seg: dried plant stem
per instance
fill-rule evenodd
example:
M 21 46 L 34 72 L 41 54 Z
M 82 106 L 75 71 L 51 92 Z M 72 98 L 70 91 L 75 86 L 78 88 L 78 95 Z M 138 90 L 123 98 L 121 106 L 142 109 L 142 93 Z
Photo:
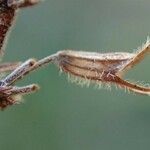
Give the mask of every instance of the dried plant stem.
M 41 1 L 39 0 L 8 0 L 7 4 L 8 4 L 9 7 L 18 8 L 20 8 L 29 7 L 37 4 Z
M 28 59 L 28 61 L 23 63 L 20 67 L 16 68 L 16 70 L 13 71 L 12 74 L 7 77 L 10 80 L 9 83 L 10 84 L 19 80 L 24 76 L 28 75 L 29 73 L 41 67 L 46 65 L 47 64 L 53 63 L 55 60 L 57 56 L 57 54 L 53 54 L 55 55 L 51 55 L 44 58 L 38 61 L 34 61 L 33 59 L 33 61 L 30 65 L 26 65 L 29 61 Z M 18 75 L 17 76 L 16 78 L 16 71 Z M 18 70 L 18 68 L 19 68 L 21 69 Z M 6 78 L 4 81 L 5 83 Z M 13 82 L 12 80 L 13 78 Z
M 55 63 L 59 68 L 65 72 L 85 80 L 94 81 L 97 83 L 99 82 L 106 83 L 114 83 L 120 87 L 142 94 L 150 95 L 150 88 L 148 87 L 141 86 L 134 83 L 132 83 L 122 79 L 121 76 L 122 72 L 128 68 L 128 69 L 132 67 L 140 61 L 147 52 L 149 52 L 149 47 L 150 43 L 147 42 L 145 46 L 140 51 L 133 53 L 120 53 L 122 52 L 116 53 L 105 53 L 101 54 L 101 53 L 88 52 L 74 51 L 68 50 L 64 51 L 60 51 L 55 54 L 51 55 L 40 60 L 36 62 L 31 66 L 28 66 L 27 69 L 23 69 L 23 70 L 20 76 L 17 77 L 15 81 L 19 80 L 22 76 L 26 75 L 34 70 L 38 69 L 40 67 L 50 63 Z
M 0 73 L 5 73 L 6 72 L 15 70 L 20 64 L 21 66 L 21 62 L 9 62 L 11 63 L 6 63 L 0 64 Z
M 116 78 L 114 82 L 119 85 L 123 88 L 127 89 L 136 93 L 142 94 L 145 95 L 150 95 L 150 87 L 146 87 L 138 85 L 137 84 L 126 81 L 116 76 Z
M 32 85 L 28 85 L 23 87 L 13 87 L 13 88 L 9 90 L 9 94 L 10 92 L 9 96 L 20 94 L 27 94 L 37 91 L 39 88 L 40 87 L 35 84 L 30 84 Z
M 66 73 L 70 76 L 74 76 L 77 80 L 81 80 L 85 83 L 93 83 L 99 84 L 103 83 L 109 87 L 109 84 L 115 84 L 120 87 L 140 94 L 150 95 L 150 87 L 141 86 L 137 84 L 124 80 L 122 76 L 125 72 L 133 67 L 143 59 L 145 55 L 147 55 L 150 51 L 150 42 L 148 38 L 146 44 L 136 52 L 132 53 L 120 52 L 102 53 L 88 52 L 68 50 L 60 51 L 55 54 L 46 57 L 37 61 L 33 59 L 30 59 L 21 64 L 17 63 L 5 63 L 0 66 L 0 73 L 9 71 L 13 71 L 1 80 L 0 81 L 0 108 L 4 108 L 10 105 L 20 102 L 20 98 L 18 101 L 18 97 L 22 96 L 22 95 L 37 91 L 39 89 L 38 85 L 34 84 L 29 85 L 21 87 L 14 86 L 13 84 L 27 75 L 31 72 L 41 67 L 51 63 L 56 64 L 58 68 Z M 8 38 L 8 34 L 14 22 L 17 13 L 20 8 L 28 7 L 37 4 L 41 0 L 0 0 L 0 57 L 5 49 L 5 44 Z
M 144 55 L 145 56 L 150 53 L 150 40 L 148 36 L 146 43 L 142 46 L 142 47 L 137 50 L 137 53 L 136 51 L 134 56 L 128 63 L 124 68 L 121 69 L 124 71 L 125 71 L 131 68 L 144 59 Z
M 2 81 L 4 85 L 8 85 L 7 86 L 12 84 L 13 83 L 19 78 L 24 75 L 24 74 L 29 68 L 35 64 L 35 60 L 34 59 L 30 59 L 28 60 L 18 67 L 10 74 L 3 79 Z

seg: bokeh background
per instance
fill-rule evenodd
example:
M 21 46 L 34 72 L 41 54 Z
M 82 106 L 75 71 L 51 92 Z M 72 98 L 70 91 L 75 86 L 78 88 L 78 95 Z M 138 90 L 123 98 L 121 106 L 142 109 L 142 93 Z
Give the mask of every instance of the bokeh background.
M 54 65 L 49 65 L 31 74 L 22 81 L 17 83 L 19 85 L 26 85 L 32 83 L 40 83 L 41 89 L 39 92 L 25 97 L 25 103 L 9 108 L 4 111 L 0 112 L 0 149 L 3 150 L 85 150 L 146 150 L 150 149 L 150 97 L 125 93 L 123 90 L 112 88 L 111 92 L 104 89 L 95 89 L 94 87 L 84 88 L 74 84 L 68 83 L 67 78 L 64 74 L 59 75 L 59 71 Z M 55 53 L 59 50 L 66 49 L 106 52 L 113 51 L 121 51 L 132 52 L 144 42 L 150 33 L 150 0 L 47 0 L 35 7 L 26 9 L 19 12 L 16 24 L 10 36 L 4 61 L 16 61 L 25 60 L 32 57 L 39 58 Z M 139 81 L 148 82 L 150 74 L 149 65 L 150 65 L 149 56 L 146 59 L 125 76 L 138 82 Z

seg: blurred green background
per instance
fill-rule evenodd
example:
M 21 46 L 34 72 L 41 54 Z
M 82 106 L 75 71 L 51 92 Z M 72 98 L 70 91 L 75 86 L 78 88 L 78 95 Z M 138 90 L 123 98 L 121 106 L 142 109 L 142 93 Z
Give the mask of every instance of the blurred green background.
M 60 77 L 57 67 L 50 65 L 31 74 L 22 81 L 16 84 L 21 85 L 26 85 L 32 83 L 39 83 L 42 89 L 37 93 L 24 97 L 25 101 L 23 104 L 8 108 L 4 111 L 0 112 L 0 150 L 91 150 L 146 150 L 150 149 L 150 97 L 126 93 L 122 90 L 113 88 L 111 92 L 104 89 L 84 88 L 74 84 L 68 83 L 67 78 L 63 73 Z M 150 0 L 46 0 L 42 3 L 35 7 L 22 10 L 19 14 L 17 20 L 10 37 L 5 56 L 4 61 L 8 61 L 25 60 L 32 57 L 39 58 L 55 53 L 59 50 L 66 49 L 106 52 L 113 51 L 121 51 L 132 52 L 145 41 L 150 32 Z M 149 65 L 150 65 L 149 56 L 144 61 L 132 70 L 126 77 L 138 81 L 148 82 L 150 74 Z

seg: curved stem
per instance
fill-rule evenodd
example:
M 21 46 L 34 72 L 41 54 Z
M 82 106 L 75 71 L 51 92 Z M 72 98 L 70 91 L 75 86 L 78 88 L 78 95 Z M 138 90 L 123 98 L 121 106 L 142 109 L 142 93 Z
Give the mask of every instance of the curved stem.
M 134 83 L 129 82 L 120 78 L 117 76 L 116 75 L 114 82 L 121 86 L 121 87 L 126 88 L 131 91 L 141 94 L 143 94 L 150 95 L 150 87 L 146 87 L 138 85 Z

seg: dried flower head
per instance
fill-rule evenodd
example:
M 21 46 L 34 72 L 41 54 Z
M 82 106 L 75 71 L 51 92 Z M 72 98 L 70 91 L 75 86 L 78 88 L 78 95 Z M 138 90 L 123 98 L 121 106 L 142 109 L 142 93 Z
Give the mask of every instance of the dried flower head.
M 61 51 L 57 53 L 57 58 L 55 62 L 60 68 L 62 70 L 70 75 L 75 77 L 77 82 L 88 83 L 88 84 L 92 82 L 99 84 L 107 84 L 107 87 L 109 87 L 109 84 L 115 84 L 119 87 L 138 93 L 148 95 L 150 95 L 150 87 L 146 87 L 138 85 L 134 83 L 127 81 L 122 78 L 123 74 L 128 70 L 129 70 L 142 60 L 144 57 L 144 55 L 150 52 L 150 43 L 149 38 L 142 48 L 138 49 L 137 52 L 133 53 L 118 52 L 106 53 L 85 52 L 81 51 L 73 51 L 69 50 L 65 51 Z

